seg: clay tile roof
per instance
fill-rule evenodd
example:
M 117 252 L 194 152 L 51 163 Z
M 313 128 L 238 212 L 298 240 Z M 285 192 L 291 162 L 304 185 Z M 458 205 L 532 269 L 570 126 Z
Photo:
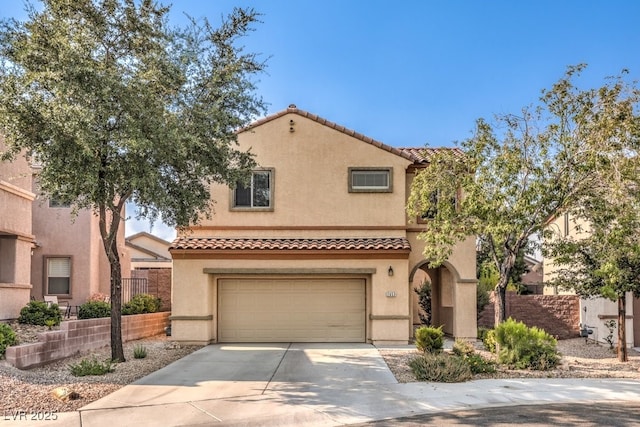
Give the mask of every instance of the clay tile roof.
M 435 153 L 439 151 L 448 150 L 452 153 L 457 157 L 461 157 L 464 156 L 464 152 L 458 148 L 398 148 L 401 152 L 409 156 L 413 159 L 415 163 L 429 163 L 432 157 Z
M 173 242 L 170 249 L 175 250 L 293 250 L 368 250 L 388 250 L 410 251 L 411 247 L 407 239 L 403 238 L 335 238 L 301 239 L 272 238 L 268 239 L 258 238 L 212 238 L 178 237 Z
M 390 146 L 353 130 L 349 129 L 325 119 L 319 116 L 297 108 L 293 103 L 287 109 L 265 117 L 256 121 L 239 131 L 240 133 L 276 119 L 287 114 L 296 114 L 317 122 L 323 125 L 377 147 L 404 158 L 418 164 L 427 163 L 430 156 L 437 150 L 452 150 L 461 156 L 463 153 L 460 149 L 454 148 L 398 148 Z

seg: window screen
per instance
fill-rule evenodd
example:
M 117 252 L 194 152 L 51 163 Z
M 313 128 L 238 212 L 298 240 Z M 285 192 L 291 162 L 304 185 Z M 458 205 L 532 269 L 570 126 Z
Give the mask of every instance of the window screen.
M 66 295 L 70 294 L 70 274 L 71 262 L 70 258 L 47 258 L 47 293 L 52 295 L 61 294 Z

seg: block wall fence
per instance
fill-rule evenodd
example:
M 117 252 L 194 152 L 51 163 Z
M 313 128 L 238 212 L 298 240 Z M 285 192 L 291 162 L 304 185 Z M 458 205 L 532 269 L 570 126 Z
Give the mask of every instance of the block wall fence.
M 111 322 L 110 318 L 101 318 L 97 319 L 71 320 L 62 322 L 59 330 L 46 331 L 38 334 L 39 342 L 7 347 L 5 355 L 6 362 L 20 369 L 28 369 L 40 366 L 75 355 L 79 353 L 89 351 L 110 345 L 110 334 Z M 161 312 L 158 313 L 122 316 L 122 338 L 123 342 L 131 341 L 164 333 L 164 328 L 169 325 L 170 312 Z
M 575 295 L 518 295 L 513 292 L 506 292 L 506 318 L 512 317 L 514 320 L 521 321 L 530 327 L 535 326 L 544 330 L 551 335 L 559 339 L 575 338 L 579 336 L 580 308 L 579 298 Z M 494 328 L 494 299 L 492 291 L 489 303 L 479 315 L 478 326 Z

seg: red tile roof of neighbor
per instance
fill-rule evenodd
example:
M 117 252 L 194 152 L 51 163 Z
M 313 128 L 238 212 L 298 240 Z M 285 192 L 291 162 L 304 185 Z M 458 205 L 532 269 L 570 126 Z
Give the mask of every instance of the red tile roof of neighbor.
M 458 156 L 462 156 L 464 154 L 462 150 L 458 148 L 427 148 L 423 147 L 405 148 L 398 148 L 390 146 L 367 136 L 330 121 L 319 116 L 297 108 L 293 103 L 287 109 L 265 117 L 254 122 L 245 128 L 240 130 L 240 132 L 246 131 L 283 116 L 287 114 L 296 114 L 314 121 L 355 138 L 399 156 L 418 164 L 428 163 L 430 158 L 438 151 L 445 150 L 450 150 Z
M 175 250 L 313 250 L 392 250 L 411 251 L 411 246 L 406 238 L 328 238 L 306 239 L 264 238 L 212 238 L 178 237 L 173 242 L 170 249 Z

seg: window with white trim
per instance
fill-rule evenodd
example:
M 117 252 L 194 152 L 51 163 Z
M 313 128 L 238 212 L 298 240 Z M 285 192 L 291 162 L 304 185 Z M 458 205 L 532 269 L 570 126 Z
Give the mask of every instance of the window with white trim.
M 70 295 L 71 293 L 70 283 L 71 273 L 71 257 L 46 257 L 46 285 L 45 294 L 50 295 Z
M 249 183 L 245 185 L 241 182 L 238 182 L 236 187 L 233 191 L 233 209 L 265 209 L 270 210 L 273 206 L 273 170 L 258 170 L 253 172 Z
M 349 192 L 392 192 L 392 168 L 349 168 Z

